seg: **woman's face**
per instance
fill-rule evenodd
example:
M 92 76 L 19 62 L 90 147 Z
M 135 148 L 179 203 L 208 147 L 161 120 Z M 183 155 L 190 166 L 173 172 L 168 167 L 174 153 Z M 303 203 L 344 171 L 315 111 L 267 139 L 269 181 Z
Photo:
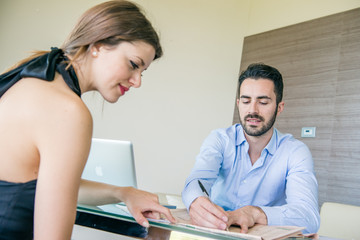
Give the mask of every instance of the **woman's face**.
M 133 42 L 122 42 L 114 47 L 109 47 L 105 45 L 93 46 L 90 53 L 92 60 L 91 72 L 90 79 L 90 89 L 98 90 L 105 100 L 109 102 L 114 103 L 132 87 L 137 88 L 141 86 L 141 73 L 149 67 L 155 56 L 155 50 L 151 45 L 142 41 L 137 41 Z

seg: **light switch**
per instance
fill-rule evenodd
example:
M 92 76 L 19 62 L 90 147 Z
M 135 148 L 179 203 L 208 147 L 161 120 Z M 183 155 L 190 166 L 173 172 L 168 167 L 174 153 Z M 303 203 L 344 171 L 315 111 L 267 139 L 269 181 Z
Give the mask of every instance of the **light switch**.
M 316 135 L 315 136 L 316 131 L 316 127 L 303 127 L 301 133 L 301 137 L 315 137 Z

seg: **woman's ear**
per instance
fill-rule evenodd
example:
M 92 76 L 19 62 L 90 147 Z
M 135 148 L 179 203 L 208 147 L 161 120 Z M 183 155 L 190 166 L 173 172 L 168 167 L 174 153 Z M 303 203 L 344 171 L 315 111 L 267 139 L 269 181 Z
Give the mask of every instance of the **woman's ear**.
M 99 44 L 94 44 L 90 46 L 90 52 L 92 57 L 97 57 L 99 54 L 100 49 L 101 45 Z

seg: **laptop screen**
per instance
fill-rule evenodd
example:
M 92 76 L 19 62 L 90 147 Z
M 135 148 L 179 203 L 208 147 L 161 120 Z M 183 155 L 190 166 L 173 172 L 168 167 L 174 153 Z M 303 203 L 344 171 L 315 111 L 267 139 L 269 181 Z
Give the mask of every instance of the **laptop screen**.
M 91 147 L 88 159 L 82 175 L 83 179 L 105 183 L 120 186 L 128 186 L 137 187 L 133 149 L 133 144 L 129 141 L 125 141 L 93 138 Z

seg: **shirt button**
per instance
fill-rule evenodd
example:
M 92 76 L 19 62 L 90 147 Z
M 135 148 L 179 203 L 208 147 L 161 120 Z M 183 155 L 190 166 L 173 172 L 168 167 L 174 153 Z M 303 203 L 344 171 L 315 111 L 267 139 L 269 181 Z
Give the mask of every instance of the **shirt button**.
M 246 183 L 248 181 L 244 180 L 243 179 L 243 183 Z

